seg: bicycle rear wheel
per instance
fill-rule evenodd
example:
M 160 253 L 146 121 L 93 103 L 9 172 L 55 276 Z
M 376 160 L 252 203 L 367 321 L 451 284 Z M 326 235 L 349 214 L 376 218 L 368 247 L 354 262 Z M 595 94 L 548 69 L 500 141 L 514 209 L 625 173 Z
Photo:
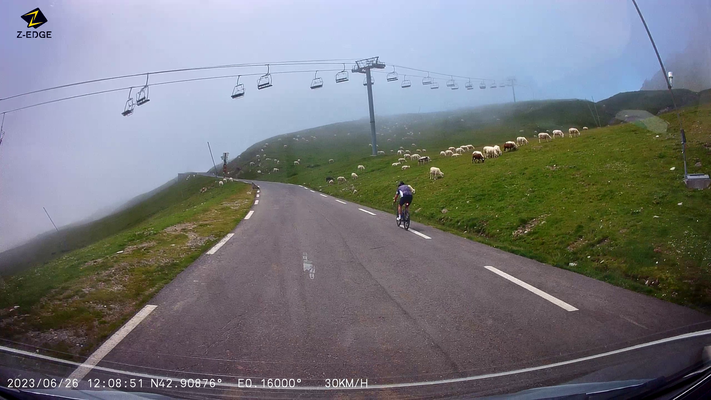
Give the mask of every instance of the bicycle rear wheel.
M 405 230 L 408 230 L 410 226 L 410 219 L 409 210 L 405 209 L 403 212 L 403 226 Z

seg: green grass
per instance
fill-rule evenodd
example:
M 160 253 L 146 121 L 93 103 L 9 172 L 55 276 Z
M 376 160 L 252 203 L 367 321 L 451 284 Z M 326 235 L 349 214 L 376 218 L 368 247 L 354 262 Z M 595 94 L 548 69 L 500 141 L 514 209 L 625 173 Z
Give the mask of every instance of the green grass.
M 711 308 L 711 190 L 695 191 L 684 188 L 679 137 L 675 114 L 669 113 L 660 116 L 670 123 L 668 132 L 658 135 L 634 124 L 624 124 L 586 131 L 580 138 L 566 138 L 540 144 L 532 137 L 532 126 L 556 129 L 584 125 L 569 122 L 584 115 L 568 101 L 556 108 L 555 102 L 546 102 L 529 110 L 520 108 L 506 115 L 505 121 L 479 121 L 479 128 L 470 128 L 440 119 L 441 129 L 420 129 L 422 124 L 410 123 L 410 127 L 390 133 L 380 125 L 379 149 L 387 152 L 386 156 L 368 157 L 368 135 L 346 136 L 340 128 L 334 137 L 325 133 L 308 143 L 295 142 L 288 136 L 268 140 L 269 147 L 261 143 L 242 155 L 238 162 L 245 176 L 257 176 L 261 179 L 304 184 L 327 193 L 389 212 L 396 182 L 402 180 L 415 187 L 416 193 L 411 213 L 413 219 L 496 247 L 630 289 L 709 312 Z M 684 108 L 683 119 L 687 134 L 687 154 L 690 172 L 708 172 L 711 165 L 711 105 Z M 499 158 L 472 165 L 468 156 L 457 158 L 439 157 L 439 150 L 463 144 L 484 145 L 501 144 L 520 135 L 519 128 L 523 129 L 531 144 Z M 407 149 L 426 148 L 433 161 L 427 167 L 411 163 L 412 169 L 404 171 L 390 165 L 399 157 L 389 152 L 402 146 Z M 247 164 L 262 147 L 267 157 L 280 159 L 279 172 L 257 175 Z M 445 179 L 431 181 L 428 176 L 429 166 L 440 167 L 445 174 Z M 349 183 L 330 186 L 325 183 L 326 176 L 346 176 Z M 365 164 L 367 171 L 356 171 L 357 164 Z M 352 171 L 360 175 L 358 180 L 349 179 Z M 262 159 L 262 170 L 273 168 Z M 298 157 L 303 161 L 297 167 L 292 164 Z M 280 143 L 287 143 L 292 150 L 286 151 Z M 410 130 L 416 131 L 414 136 L 405 135 Z M 328 165 L 328 158 L 334 158 L 336 162 Z M 693 167 L 696 162 L 701 162 L 702 168 Z
M 194 177 L 186 181 L 178 182 L 130 209 L 135 213 L 146 215 L 146 209 L 153 209 L 149 216 L 138 222 L 134 213 L 120 213 L 133 222 L 131 227 L 70 252 L 0 281 L 0 338 L 39 346 L 75 355 L 85 355 L 129 318 L 178 274 L 233 228 L 249 210 L 254 195 L 249 185 L 227 181 L 223 187 L 218 186 L 214 178 Z M 102 231 L 101 227 L 96 226 L 86 231 Z M 209 188 L 205 193 L 199 193 L 202 187 Z M 153 208 L 156 202 L 162 204 L 161 208 Z

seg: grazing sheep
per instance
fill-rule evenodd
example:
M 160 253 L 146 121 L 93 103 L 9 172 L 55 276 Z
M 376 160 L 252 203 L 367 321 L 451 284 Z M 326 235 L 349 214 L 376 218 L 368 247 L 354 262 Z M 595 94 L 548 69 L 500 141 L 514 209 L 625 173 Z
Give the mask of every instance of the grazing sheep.
M 384 155 L 386 154 L 385 151 L 377 151 L 377 155 Z
M 428 163 L 430 161 L 430 157 L 428 156 L 423 156 L 425 157 L 420 157 L 418 160 L 418 164 L 422 165 L 423 164 Z
M 404 151 L 402 150 L 398 150 L 397 153 L 399 155 L 403 155 L 404 153 Z
M 328 181 L 328 184 L 334 184 L 334 180 L 332 179 Z
M 568 133 L 569 131 L 569 137 L 578 136 L 580 136 L 580 133 L 578 129 L 576 128 L 574 128 L 570 127 Z
M 416 153 L 417 154 L 412 154 L 411 156 L 411 160 L 415 161 L 419 160 L 420 156 L 421 157 L 420 155 Z
M 293 162 L 294 165 L 298 165 L 301 163 L 298 161 L 299 160 Z
M 449 147 L 448 150 L 454 151 L 455 149 L 455 147 Z
M 405 150 L 405 154 L 411 154 L 411 151 L 409 150 Z
M 416 147 L 416 144 L 414 143 L 412 143 L 412 147 Z
M 261 170 L 257 170 L 257 173 L 260 174 L 262 173 Z
M 327 177 L 326 178 L 326 182 L 333 180 L 333 178 L 329 176 Z
M 365 166 L 363 165 L 358 165 L 357 168 L 359 170 L 365 170 Z
M 552 134 L 552 138 L 554 138 L 558 136 L 563 137 L 566 135 L 560 130 L 553 130 Z
M 328 162 L 329 164 L 334 163 L 334 159 L 329 159 Z
M 588 130 L 588 128 L 589 127 L 585 126 L 581 129 L 584 130 Z
M 513 151 L 517 150 L 518 147 L 516 143 L 512 141 L 507 141 L 504 145 L 504 151 Z
M 426 149 L 423 148 L 422 151 L 423 153 L 426 152 Z
M 337 177 L 337 182 L 340 183 L 344 183 L 346 182 L 346 178 L 342 176 L 338 176 L 340 177 Z
M 477 162 L 482 162 L 482 164 L 485 160 L 485 158 L 482 152 L 480 151 L 474 151 L 472 154 L 472 163 Z
M 254 162 L 250 162 L 249 164 L 250 166 L 254 166 L 256 164 Z
M 453 151 L 451 150 L 447 150 L 445 153 L 446 156 L 451 156 L 453 155 Z
M 277 168 L 273 168 L 273 172 L 279 172 L 279 169 Z
M 409 169 L 411 167 L 408 165 L 404 165 L 400 168 L 403 170 Z
M 435 180 L 439 178 L 443 178 L 444 176 L 443 172 L 438 168 L 436 167 L 431 167 L 429 172 L 430 178 L 431 179 Z
M 285 144 L 284 143 L 283 147 L 286 148 L 289 146 Z
M 446 152 L 444 151 L 440 151 L 440 156 L 446 156 Z
M 405 162 L 406 160 L 406 158 L 402 157 L 403 158 L 398 158 L 398 162 Z
M 550 134 L 543 132 L 539 133 L 538 134 L 539 144 L 542 138 L 547 141 L 553 140 L 552 139 L 550 135 Z
M 219 181 L 218 184 L 221 188 L 224 184 L 224 182 L 223 181 Z
M 485 158 L 491 158 L 495 157 L 495 150 L 493 146 L 484 146 L 482 150 L 482 152 Z
M 357 192 L 357 191 L 355 188 L 353 191 L 353 194 L 356 194 Z
M 405 153 L 404 158 L 407 160 L 411 159 L 411 155 L 410 154 L 406 154 Z
M 457 147 L 459 148 L 456 148 L 454 152 L 458 154 L 459 155 L 461 155 L 464 151 L 465 150 L 461 147 Z
M 421 149 L 416 149 L 417 154 L 418 153 L 422 151 Z
M 391 166 L 398 166 L 402 164 L 400 162 L 396 162 L 391 164 L 393 165 Z
M 502 151 L 500 147 L 497 145 L 496 145 L 492 147 L 494 147 L 495 155 L 495 157 L 498 157 L 502 155 Z
M 358 177 L 359 176 L 355 173 L 352 173 L 351 175 L 352 179 L 357 179 Z
M 522 146 L 520 145 L 528 144 L 528 140 L 524 137 L 520 136 L 521 137 L 517 137 L 516 141 L 517 145 Z

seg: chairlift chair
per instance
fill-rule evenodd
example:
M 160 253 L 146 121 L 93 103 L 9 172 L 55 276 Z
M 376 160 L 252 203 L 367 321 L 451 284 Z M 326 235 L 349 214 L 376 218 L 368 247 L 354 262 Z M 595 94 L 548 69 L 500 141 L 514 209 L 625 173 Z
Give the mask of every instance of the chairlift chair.
M 486 85 L 484 81 L 482 81 L 479 86 L 480 89 L 486 89 Z
M 472 83 L 470 82 L 472 81 L 468 81 L 465 85 L 465 88 L 468 90 L 473 90 L 474 88 Z
M 439 89 L 439 85 L 438 82 L 435 81 L 434 80 L 430 86 L 431 89 Z
M 432 85 L 433 81 L 432 78 L 429 77 L 429 73 L 428 72 L 428 76 L 423 78 L 422 83 L 422 85 Z
M 128 116 L 132 115 L 133 112 L 136 104 L 135 104 L 134 100 L 131 96 L 132 87 L 131 89 L 130 87 L 128 98 L 126 102 L 124 110 L 122 113 L 123 116 Z
M 407 88 L 411 87 L 411 81 L 406 78 L 406 74 L 401 84 L 401 88 Z
M 456 86 L 456 83 L 452 76 L 451 79 L 446 82 L 446 86 L 450 88 L 452 88 Z
M 496 82 L 495 81 L 491 83 L 490 87 L 491 89 L 496 88 L 497 88 Z
M 149 90 L 148 81 L 149 77 L 147 73 L 145 86 L 139 91 L 136 97 L 136 105 L 140 106 L 150 101 L 149 96 Z
M 500 82 L 499 87 L 501 88 L 505 88 L 506 86 L 505 82 Z
M 268 64 L 267 63 L 268 70 L 266 74 L 261 76 L 258 80 L 257 85 L 258 90 L 268 88 L 272 86 L 272 77 L 270 73 L 270 68 Z
M 322 88 L 323 86 L 323 80 L 321 77 L 317 77 L 318 70 L 315 73 L 315 76 L 311 83 L 310 87 L 311 89 L 315 89 Z
M 335 82 L 338 83 L 346 82 L 349 80 L 349 76 L 348 73 L 345 68 L 345 63 L 344 65 L 343 63 L 344 67 L 343 71 L 338 72 L 335 77 Z
M 240 76 L 238 76 L 237 83 L 233 90 L 231 97 L 232 99 L 239 98 L 244 96 L 245 92 L 244 84 L 240 84 L 239 81 Z
M 393 72 L 387 74 L 386 79 L 387 82 L 391 82 L 399 80 L 398 79 L 398 75 L 395 71 L 395 69 L 393 66 Z
M 451 90 L 458 90 L 459 88 L 458 84 L 455 82 L 453 86 L 450 86 Z

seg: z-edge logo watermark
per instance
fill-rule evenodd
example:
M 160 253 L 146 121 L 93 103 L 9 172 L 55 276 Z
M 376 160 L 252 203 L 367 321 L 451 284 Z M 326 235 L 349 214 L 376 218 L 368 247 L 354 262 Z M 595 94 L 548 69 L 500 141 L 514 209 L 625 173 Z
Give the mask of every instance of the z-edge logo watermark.
M 21 17 L 27 24 L 27 28 L 34 28 L 34 31 L 29 30 L 25 31 L 17 31 L 17 38 L 51 38 L 52 31 L 38 31 L 37 29 L 41 26 L 48 22 L 47 18 L 45 16 L 39 8 L 35 8 L 35 9 L 21 16 Z
M 38 28 L 47 22 L 48 22 L 46 18 L 40 9 L 37 8 L 21 16 L 22 19 L 27 22 L 27 28 L 33 28 L 37 29 Z

